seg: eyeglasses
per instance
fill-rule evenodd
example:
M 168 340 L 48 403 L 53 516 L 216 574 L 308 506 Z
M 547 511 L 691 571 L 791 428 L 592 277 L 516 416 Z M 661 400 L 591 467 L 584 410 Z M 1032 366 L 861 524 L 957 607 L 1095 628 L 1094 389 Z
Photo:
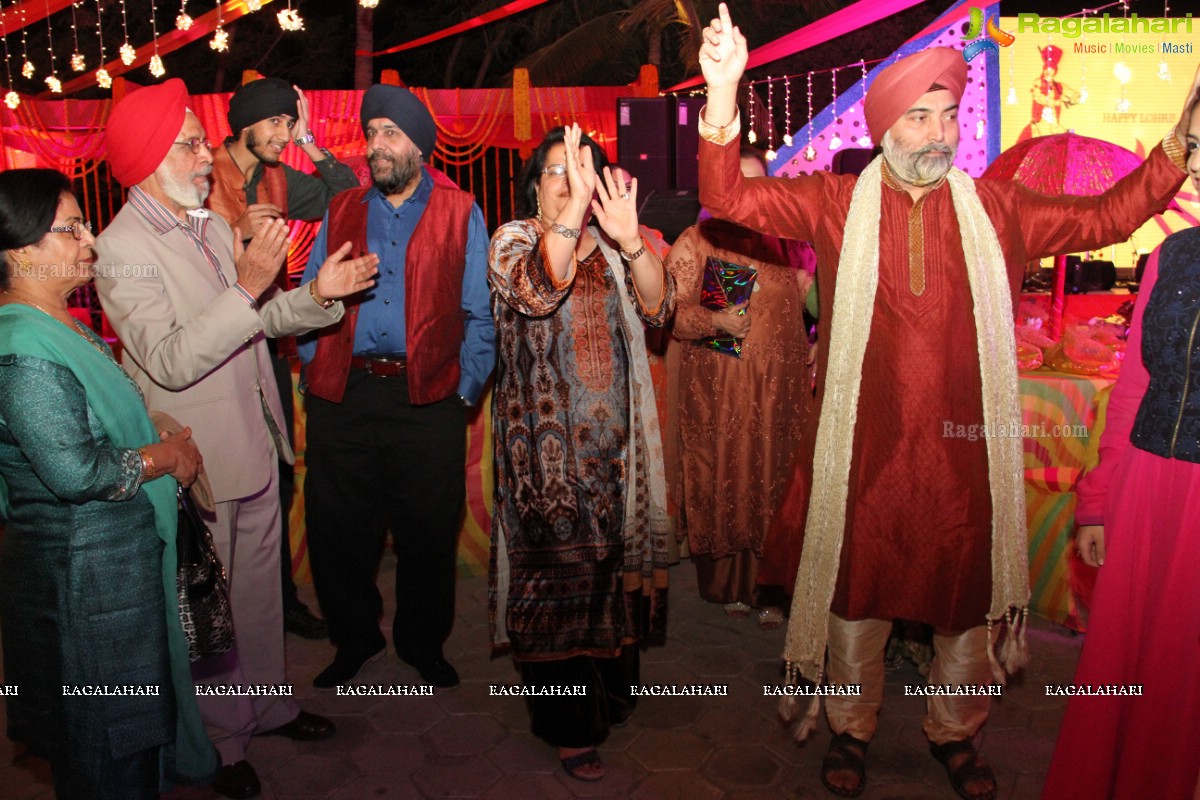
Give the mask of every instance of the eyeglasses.
M 213 147 L 212 142 L 205 138 L 197 137 L 193 137 L 187 140 L 172 142 L 173 145 L 187 146 L 191 150 L 193 154 L 198 154 L 202 147 L 211 151 Z
M 76 241 L 82 240 L 85 232 L 90 235 L 93 231 L 91 222 L 85 220 L 76 222 L 68 226 L 54 226 L 48 229 L 51 232 L 64 233 L 71 233 Z
M 567 171 L 565 164 L 552 164 L 543 167 L 542 172 L 553 177 L 561 178 L 565 176 Z

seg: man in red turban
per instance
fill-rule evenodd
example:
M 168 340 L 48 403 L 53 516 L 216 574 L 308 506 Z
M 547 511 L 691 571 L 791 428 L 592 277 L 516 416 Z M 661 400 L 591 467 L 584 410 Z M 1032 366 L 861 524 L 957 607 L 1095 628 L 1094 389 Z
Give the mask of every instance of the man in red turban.
M 881 71 L 864 100 L 866 123 L 884 151 L 858 177 L 821 172 L 796 179 L 743 179 L 738 168 L 737 86 L 747 63 L 746 42 L 723 5 L 705 32 L 699 59 L 709 94 L 700 124 L 700 200 L 715 216 L 779 237 L 813 241 L 819 267 L 818 414 L 812 414 L 793 480 L 764 547 L 758 582 L 794 587 L 785 654 L 791 676 L 861 687 L 861 696 L 830 696 L 826 714 L 835 735 L 822 768 L 824 786 L 839 796 L 856 797 L 865 787 L 864 761 L 883 695 L 883 652 L 894 618 L 913 620 L 933 626 L 935 657 L 931 666 L 924 733 L 963 798 L 994 798 L 996 780 L 971 743 L 988 715 L 988 693 L 1024 660 L 1022 617 L 1029 598 L 1020 411 L 1012 312 L 1027 261 L 1056 253 L 1094 249 L 1126 238 L 1151 215 L 1165 208 L 1185 179 L 1185 118 L 1136 170 L 1100 197 L 1067 198 L 1039 195 L 1010 182 L 973 180 L 952 165 L 959 140 L 958 110 L 969 68 L 957 51 L 935 47 L 900 60 Z M 993 626 L 1006 619 L 1010 624 L 1003 647 L 994 647 Z M 816 704 L 794 734 L 801 739 L 815 728 Z
M 237 643 L 230 654 L 205 662 L 195 675 L 200 713 L 223 762 L 213 784 L 220 795 L 238 799 L 258 796 L 261 785 L 245 754 L 253 734 L 277 734 L 304 741 L 332 736 L 335 727 L 328 719 L 301 711 L 291 697 L 280 692 L 250 697 L 247 688 L 286 685 L 280 583 L 280 509 L 277 456 L 291 464 L 293 456 L 277 392 L 270 391 L 272 369 L 265 338 L 296 334 L 329 325 L 342 317 L 342 304 L 333 300 L 373 285 L 376 257 L 348 259 L 349 243 L 324 262 L 314 282 L 286 293 L 273 285 L 287 252 L 287 227 L 281 219 L 261 225 L 246 246 L 224 220 L 204 209 L 214 155 L 200 121 L 188 108 L 186 85 L 176 79 L 129 93 L 111 112 L 106 133 L 108 159 L 113 176 L 129 189 L 127 202 L 97 241 L 97 288 L 103 307 L 123 343 L 125 365 L 153 409 L 169 412 L 194 431 L 194 440 L 203 453 L 216 505 L 216 520 L 210 525 L 216 548 L 230 578 L 230 593 Z

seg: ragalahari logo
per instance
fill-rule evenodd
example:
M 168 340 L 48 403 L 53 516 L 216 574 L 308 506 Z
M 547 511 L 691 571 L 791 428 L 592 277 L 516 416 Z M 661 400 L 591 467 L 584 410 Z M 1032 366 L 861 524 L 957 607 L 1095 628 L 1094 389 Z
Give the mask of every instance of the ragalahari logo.
M 999 28 L 997 24 L 997 16 L 988 18 L 986 24 L 986 33 L 988 38 L 978 38 L 983 34 L 984 22 L 984 13 L 980 8 L 972 7 L 970 11 L 970 20 L 968 30 L 962 40 L 970 42 L 963 48 L 963 57 L 968 63 L 981 53 L 989 50 L 998 53 L 1000 47 L 1009 47 L 1015 40 L 1015 36 Z

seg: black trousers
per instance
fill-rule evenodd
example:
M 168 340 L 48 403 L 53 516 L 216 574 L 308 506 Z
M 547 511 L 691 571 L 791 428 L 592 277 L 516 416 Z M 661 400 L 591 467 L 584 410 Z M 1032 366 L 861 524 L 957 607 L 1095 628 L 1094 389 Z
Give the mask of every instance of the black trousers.
M 519 662 L 524 686 L 586 686 L 586 696 L 530 696 L 526 698 L 531 720 L 531 729 L 533 734 L 555 747 L 574 748 L 590 747 L 602 743 L 607 737 L 611 726 L 621 724 L 632 714 L 636 701 L 630 687 L 640 683 L 640 655 L 636 645 L 626 645 L 616 658 L 578 656 L 556 661 Z
M 311 396 L 307 397 L 306 520 L 310 560 L 318 599 L 337 647 L 372 653 L 386 643 L 378 627 L 383 603 L 375 581 L 388 529 L 392 532 L 396 557 L 396 613 L 393 623 L 393 642 L 398 654 L 439 654 L 453 626 L 457 543 L 465 500 L 466 410 L 456 396 L 423 407 L 410 405 L 405 377 L 377 377 L 359 369 L 351 371 L 342 403 L 333 403 Z
M 281 586 L 284 612 L 300 604 L 292 573 L 292 553 L 290 545 L 290 535 L 289 516 L 294 496 L 294 467 L 279 458 L 279 491 L 281 507 Z M 287 356 L 279 354 L 275 339 L 268 339 L 275 379 L 290 441 L 294 439 L 295 417 L 292 380 L 292 362 Z

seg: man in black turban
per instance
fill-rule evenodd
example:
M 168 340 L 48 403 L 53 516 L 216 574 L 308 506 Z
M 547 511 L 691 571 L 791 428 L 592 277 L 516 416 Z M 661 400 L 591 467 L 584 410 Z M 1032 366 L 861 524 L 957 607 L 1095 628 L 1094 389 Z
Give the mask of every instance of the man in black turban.
M 278 78 L 261 78 L 241 86 L 230 99 L 228 117 L 232 134 L 213 154 L 212 188 L 208 201 L 209 208 L 224 218 L 231 226 L 240 229 L 243 241 L 249 240 L 263 224 L 277 218 L 319 221 L 336 193 L 359 185 L 354 171 L 334 158 L 329 151 L 318 147 L 308 125 L 308 102 L 302 91 Z M 325 621 L 313 615 L 299 598 L 293 579 L 288 518 L 294 492 L 293 467 L 281 460 L 279 481 L 283 526 L 281 541 L 281 573 L 285 630 L 309 639 L 327 639 L 328 631 Z M 292 337 L 269 341 L 279 396 L 289 429 L 293 424 L 294 414 L 291 377 L 295 346 Z M 281 155 L 291 140 L 304 151 L 318 171 L 314 177 L 281 163 Z M 278 282 L 282 290 L 290 288 L 286 266 L 279 274 Z

